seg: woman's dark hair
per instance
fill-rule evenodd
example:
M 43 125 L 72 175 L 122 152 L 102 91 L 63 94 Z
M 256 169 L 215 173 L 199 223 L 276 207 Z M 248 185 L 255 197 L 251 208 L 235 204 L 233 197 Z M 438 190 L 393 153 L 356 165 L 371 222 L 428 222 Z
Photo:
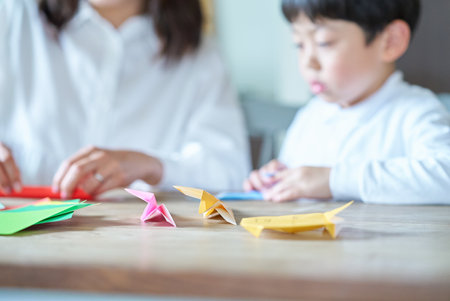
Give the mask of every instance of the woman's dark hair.
M 297 18 L 300 13 L 303 13 L 314 22 L 316 20 L 321 18 L 340 19 L 356 23 L 363 29 L 366 35 L 366 41 L 369 45 L 376 36 L 379 33 L 391 22 L 398 19 L 403 20 L 408 24 L 412 32 L 414 31 L 420 14 L 420 0 L 282 0 L 282 11 L 287 20 L 292 23 Z
M 185 54 L 191 51 L 195 51 L 199 47 L 201 40 L 203 17 L 199 1 L 197 0 L 147 0 L 145 4 L 145 9 L 152 17 L 155 30 L 161 42 L 160 55 L 171 61 L 179 59 Z M 78 9 L 80 0 L 40 0 L 39 8 L 49 23 L 55 27 L 58 32 L 69 22 L 76 13 Z

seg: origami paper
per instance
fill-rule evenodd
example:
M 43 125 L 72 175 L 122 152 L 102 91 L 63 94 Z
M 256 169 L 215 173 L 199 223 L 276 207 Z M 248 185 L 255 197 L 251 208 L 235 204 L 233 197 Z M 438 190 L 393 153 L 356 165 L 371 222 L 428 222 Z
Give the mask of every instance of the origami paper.
M 156 197 L 153 193 L 135 190 L 129 189 L 124 189 L 129 193 L 143 200 L 148 203 L 141 216 L 141 221 L 147 221 L 155 218 L 161 216 L 170 224 L 174 227 L 177 227 L 171 215 L 167 209 L 164 204 L 157 205 Z
M 258 191 L 251 191 L 249 192 L 223 192 L 216 195 L 216 197 L 220 200 L 262 200 L 264 199 L 262 193 Z
M 0 211 L 0 235 L 10 235 L 29 227 L 35 224 L 39 224 L 64 220 L 72 217 L 74 211 L 91 205 L 91 204 L 80 202 L 80 200 L 73 200 L 60 202 L 58 201 L 51 201 L 51 199 L 47 198 L 33 203 L 32 204 L 12 209 Z
M 20 192 L 13 191 L 9 194 L 5 194 L 0 191 L 0 197 L 6 197 L 11 198 L 9 197 L 24 198 L 44 198 L 48 197 L 52 199 L 61 199 L 60 193 L 54 193 L 51 187 L 45 186 L 24 186 Z M 93 200 L 93 197 L 77 187 L 74 192 L 71 198 L 76 199 Z
M 193 198 L 200 199 L 199 212 L 205 218 L 211 218 L 220 215 L 223 219 L 229 223 L 236 225 L 236 222 L 232 210 L 227 208 L 223 202 L 219 200 L 214 196 L 204 190 L 194 188 L 179 186 L 172 186 L 184 194 Z
M 5 208 L 5 207 L 1 202 L 0 205 L 0 210 Z
M 240 225 L 256 237 L 259 237 L 263 229 L 269 229 L 282 232 L 293 233 L 318 229 L 323 227 L 330 234 L 332 238 L 336 238 L 336 222 L 343 219 L 336 218 L 335 215 L 349 206 L 354 202 L 353 201 L 333 210 L 323 213 L 300 214 L 296 215 L 274 216 L 269 216 L 246 218 L 242 218 Z

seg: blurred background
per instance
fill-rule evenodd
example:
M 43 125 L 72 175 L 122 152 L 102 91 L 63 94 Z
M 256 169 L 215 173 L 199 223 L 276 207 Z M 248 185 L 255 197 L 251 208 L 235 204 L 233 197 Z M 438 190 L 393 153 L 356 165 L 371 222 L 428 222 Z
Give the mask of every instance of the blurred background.
M 227 65 L 233 82 L 241 95 L 250 95 L 264 99 L 291 105 L 299 105 L 307 101 L 310 96 L 307 86 L 300 76 L 297 66 L 296 49 L 292 41 L 290 29 L 281 12 L 280 1 L 276 0 L 216 0 L 203 2 L 210 2 L 208 15 L 213 25 L 212 34 L 215 34 Z

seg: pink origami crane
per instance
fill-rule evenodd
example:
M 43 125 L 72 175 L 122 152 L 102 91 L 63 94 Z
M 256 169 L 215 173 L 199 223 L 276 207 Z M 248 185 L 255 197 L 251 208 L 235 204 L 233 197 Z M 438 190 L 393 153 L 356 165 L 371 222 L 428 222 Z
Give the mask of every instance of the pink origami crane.
M 161 216 L 170 224 L 174 227 L 177 227 L 172 217 L 167 209 L 164 204 L 158 205 L 154 194 L 153 193 L 135 190 L 129 189 L 124 189 L 129 193 L 143 200 L 148 203 L 142 214 L 141 219 L 142 221 L 146 221 Z

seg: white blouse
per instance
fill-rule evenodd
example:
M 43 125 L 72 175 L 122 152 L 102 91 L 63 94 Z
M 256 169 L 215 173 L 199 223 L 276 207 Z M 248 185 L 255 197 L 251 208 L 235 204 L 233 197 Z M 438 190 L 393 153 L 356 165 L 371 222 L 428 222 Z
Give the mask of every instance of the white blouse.
M 163 59 L 158 58 L 159 41 L 154 31 L 150 17 L 140 16 L 129 19 L 117 31 L 83 0 L 77 13 L 61 33 L 58 42 L 39 14 L 35 0 L 2 0 L 0 7 L 0 140 L 10 147 L 19 166 L 24 184 L 50 184 L 59 164 L 84 146 L 93 145 L 104 148 L 134 150 L 158 157 L 163 163 L 165 171 L 160 186 L 185 185 L 215 190 L 240 188 L 249 171 L 248 148 L 242 113 L 216 50 L 210 41 L 205 41 L 197 53 L 188 55 L 174 65 L 166 65 Z
M 372 203 L 397 204 L 450 204 L 450 115 L 430 90 L 404 83 L 402 73 L 396 72 L 391 76 L 380 90 L 364 101 L 354 106 L 344 109 L 337 105 L 328 103 L 316 96 L 303 110 L 299 111 L 288 132 L 285 143 L 280 155 L 280 160 L 291 167 L 300 166 L 324 166 L 332 168 L 330 186 L 334 198 L 344 200 L 356 199 Z

